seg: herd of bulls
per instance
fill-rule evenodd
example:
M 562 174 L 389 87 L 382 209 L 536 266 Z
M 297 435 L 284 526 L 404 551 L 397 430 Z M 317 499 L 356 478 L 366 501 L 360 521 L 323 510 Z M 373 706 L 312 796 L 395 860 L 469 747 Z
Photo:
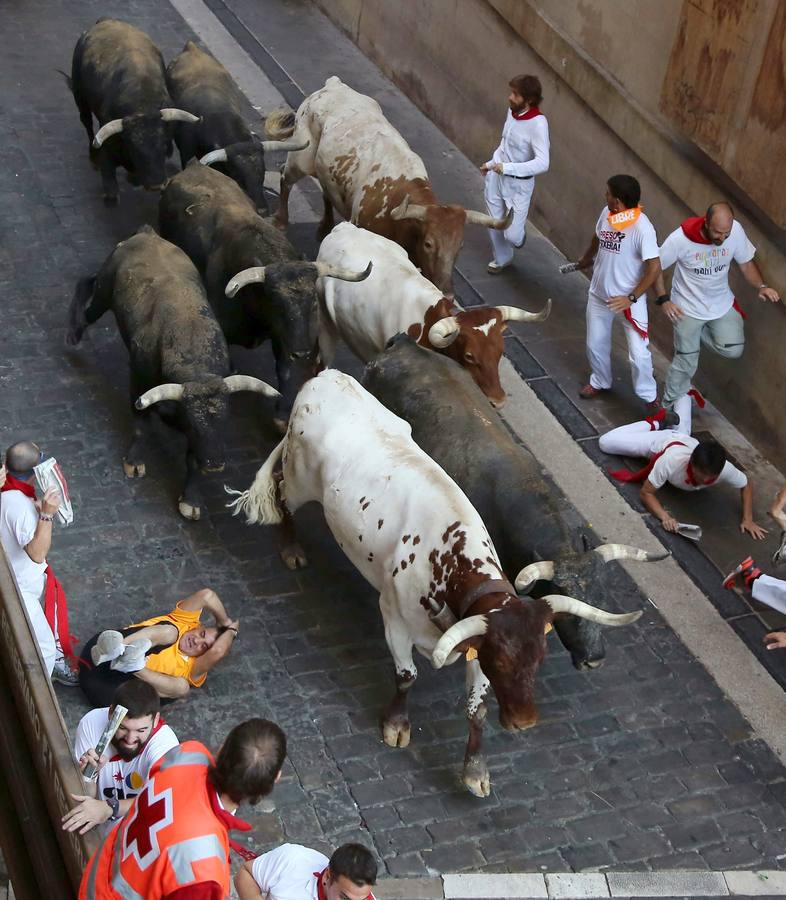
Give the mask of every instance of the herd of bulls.
M 454 308 L 451 274 L 467 222 L 500 229 L 508 222 L 435 199 L 423 163 L 384 117 L 378 104 L 333 78 L 304 101 L 296 115 L 275 112 L 267 121 L 271 141 L 260 141 L 243 121 L 244 98 L 222 65 L 190 41 L 166 69 L 160 52 L 146 35 L 127 23 L 103 18 L 77 41 L 69 82 L 90 142 L 90 158 L 100 167 L 106 203 L 117 202 L 116 167 L 123 166 L 132 182 L 160 192 L 159 233 L 147 225 L 116 247 L 96 275 L 78 283 L 71 306 L 67 341 L 78 344 L 86 327 L 111 308 L 130 356 L 134 437 L 123 462 L 128 477 L 145 475 L 141 446 L 145 418 L 152 408 L 187 437 L 187 475 L 178 509 L 188 519 L 201 517 L 200 477 L 224 469 L 223 436 L 231 393 L 245 389 L 277 397 L 276 418 L 285 436 L 233 506 L 251 522 L 280 523 L 282 558 L 290 568 L 306 564 L 291 519 L 301 505 L 316 499 L 342 551 L 379 592 L 386 637 L 395 665 L 397 691 L 383 721 L 383 739 L 393 747 L 410 743 L 407 694 L 416 679 L 413 646 L 439 667 L 466 656 L 469 733 L 462 781 L 477 796 L 489 795 L 489 773 L 480 748 L 489 688 L 498 700 L 502 727 L 519 731 L 537 722 L 533 685 L 552 625 L 580 670 L 598 667 L 605 657 L 601 625 L 627 625 L 641 613 L 609 613 L 608 562 L 617 559 L 662 559 L 627 545 L 576 546 L 561 499 L 529 452 L 514 441 L 493 407 L 505 402 L 498 371 L 507 320 L 540 321 L 549 315 L 508 307 Z M 326 205 L 317 260 L 303 261 L 284 235 L 290 189 L 305 174 L 318 178 Z M 232 373 L 228 345 L 256 346 L 271 339 L 279 390 L 254 377 Z M 263 189 L 266 150 L 288 150 L 277 217 L 270 219 Z M 340 338 L 367 364 L 362 383 L 330 367 Z M 163 169 L 175 141 L 183 170 L 167 181 Z M 334 208 L 348 221 L 333 227 Z

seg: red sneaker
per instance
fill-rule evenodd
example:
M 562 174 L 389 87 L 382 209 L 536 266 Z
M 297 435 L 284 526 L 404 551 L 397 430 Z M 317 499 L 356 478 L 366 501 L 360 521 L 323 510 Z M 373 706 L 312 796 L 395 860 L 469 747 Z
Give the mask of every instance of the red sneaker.
M 745 579 L 746 587 L 748 584 L 748 578 L 755 570 L 756 574 L 754 578 L 761 574 L 760 570 L 754 569 L 754 560 L 749 556 L 742 561 L 737 567 L 724 578 L 723 583 L 723 587 L 730 590 L 736 586 L 736 579 L 738 575 L 742 574 Z
M 579 390 L 578 394 L 581 399 L 593 399 L 599 395 L 608 391 L 610 389 L 597 389 L 588 383 Z

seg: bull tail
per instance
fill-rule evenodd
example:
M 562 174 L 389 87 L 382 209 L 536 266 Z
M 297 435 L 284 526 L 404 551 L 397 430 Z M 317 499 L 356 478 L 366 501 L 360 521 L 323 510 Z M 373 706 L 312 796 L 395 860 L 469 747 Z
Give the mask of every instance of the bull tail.
M 292 110 L 285 108 L 281 108 L 273 111 L 268 115 L 265 121 L 265 131 L 267 136 L 273 140 L 284 140 L 289 138 L 295 133 L 295 114 Z
M 286 435 L 275 448 L 257 473 L 251 487 L 243 492 L 233 490 L 225 486 L 225 491 L 236 498 L 226 505 L 233 510 L 233 515 L 244 513 L 248 524 L 277 524 L 283 520 L 283 512 L 279 503 L 276 480 L 273 474 L 283 454 L 287 438 Z
M 62 75 L 64 78 L 70 91 L 73 93 L 73 86 L 71 76 L 62 70 L 56 68 L 55 71 Z

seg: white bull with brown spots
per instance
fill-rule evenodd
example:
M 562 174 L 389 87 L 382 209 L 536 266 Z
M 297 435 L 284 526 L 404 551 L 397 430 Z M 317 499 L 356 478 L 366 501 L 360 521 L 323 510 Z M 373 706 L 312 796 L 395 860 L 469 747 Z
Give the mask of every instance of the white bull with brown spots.
M 549 315 L 551 302 L 538 314 L 510 306 L 482 307 L 459 311 L 450 300 L 415 268 L 403 248 L 388 239 L 344 221 L 337 225 L 321 244 L 317 261 L 326 265 L 350 267 L 360 259 L 373 263 L 371 274 L 365 281 L 351 284 L 329 277 L 320 279 L 321 314 L 319 343 L 322 362 L 329 367 L 334 359 L 337 338 L 341 338 L 360 359 L 367 362 L 379 354 L 394 335 L 405 332 L 420 344 L 450 357 L 467 369 L 486 396 L 498 408 L 507 397 L 500 383 L 498 367 L 503 351 L 503 334 L 509 321 L 542 321 Z
M 291 514 L 311 500 L 322 504 L 327 523 L 341 548 L 369 583 L 379 591 L 386 639 L 395 664 L 397 691 L 383 721 L 383 738 L 391 746 L 407 746 L 411 737 L 406 697 L 418 674 L 411 654 L 414 646 L 438 668 L 465 657 L 470 729 L 462 781 L 475 796 L 489 795 L 489 770 L 479 748 L 486 711 L 483 701 L 491 685 L 498 700 L 501 726 L 512 731 L 527 729 L 538 720 L 534 696 L 534 676 L 546 653 L 545 635 L 556 615 L 567 613 L 618 626 L 635 620 L 640 614 L 611 615 L 570 597 L 551 595 L 536 599 L 520 598 L 503 575 L 491 539 L 479 515 L 456 483 L 412 440 L 410 426 L 389 411 L 350 376 L 328 368 L 303 386 L 292 409 L 287 434 L 259 471 L 252 486 L 234 501 L 235 512 L 245 512 L 250 523 L 284 523 L 283 556 L 289 565 L 305 562 L 291 531 Z
M 304 176 L 315 176 L 323 189 L 324 214 L 320 227 L 320 237 L 325 236 L 333 226 L 333 208 L 349 221 L 393 240 L 405 249 L 413 263 L 447 296 L 453 296 L 452 270 L 463 241 L 464 225 L 470 223 L 501 230 L 509 225 L 513 211 L 504 219 L 495 219 L 484 213 L 468 210 L 458 204 L 442 204 L 435 197 L 422 159 L 412 151 L 402 136 L 388 121 L 376 100 L 352 90 L 335 75 L 327 79 L 325 86 L 305 99 L 294 117 L 288 112 L 272 113 L 266 124 L 268 135 L 274 139 L 293 138 L 308 145 L 305 149 L 288 154 L 281 181 L 280 207 L 276 218 L 282 228 L 288 225 L 288 197 L 292 186 Z

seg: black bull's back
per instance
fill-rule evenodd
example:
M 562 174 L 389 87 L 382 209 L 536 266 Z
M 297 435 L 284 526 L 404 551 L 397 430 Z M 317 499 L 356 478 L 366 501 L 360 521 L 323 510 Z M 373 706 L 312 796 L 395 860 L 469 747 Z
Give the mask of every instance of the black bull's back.
M 415 441 L 455 480 L 469 498 L 486 524 L 505 572 L 511 581 L 523 567 L 534 561 L 576 558 L 584 549 L 581 537 L 583 522 L 528 449 L 514 440 L 504 423 L 466 371 L 449 358 L 421 347 L 401 334 L 367 366 L 362 381 L 365 387 L 393 412 L 410 423 Z M 555 620 L 555 628 L 577 667 L 600 663 L 604 654 L 600 625 L 571 617 Z M 533 597 L 562 592 L 553 583 L 540 581 L 532 592 Z M 604 608 L 609 608 L 598 583 L 590 596 L 577 597 Z

